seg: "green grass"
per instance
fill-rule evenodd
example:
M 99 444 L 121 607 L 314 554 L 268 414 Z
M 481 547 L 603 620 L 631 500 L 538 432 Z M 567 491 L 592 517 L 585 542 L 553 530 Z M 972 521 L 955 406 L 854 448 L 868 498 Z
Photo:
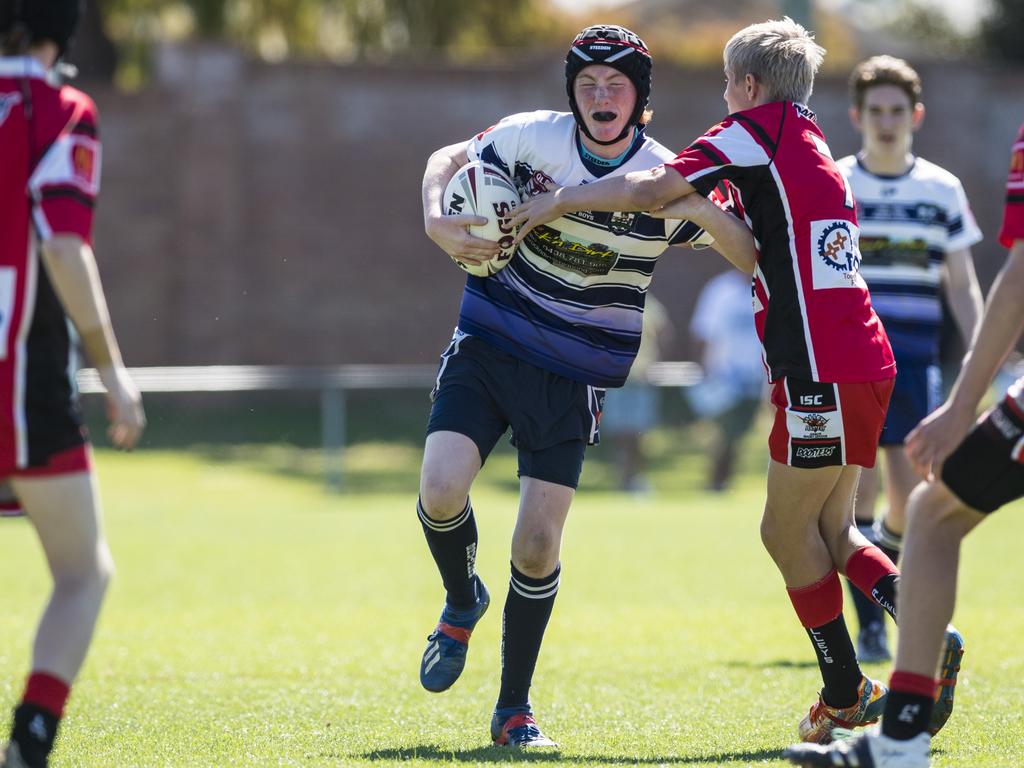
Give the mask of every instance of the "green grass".
M 189 451 L 144 451 L 130 457 L 100 450 L 98 457 L 109 536 L 119 569 L 89 658 L 74 692 L 53 766 L 419 766 L 537 762 L 549 765 L 783 765 L 777 758 L 820 687 L 812 652 L 757 535 L 763 489 L 763 455 L 751 448 L 737 491 L 721 497 L 701 493 L 701 441 L 663 434 L 653 477 L 660 493 L 640 499 L 611 492 L 608 464 L 590 463 L 565 533 L 562 585 L 535 679 L 533 701 L 543 728 L 563 745 L 558 752 L 520 755 L 488 746 L 487 725 L 497 691 L 500 613 L 507 577 L 507 549 L 516 506 L 513 455 L 504 448 L 489 462 L 473 495 L 481 534 L 479 568 L 497 602 L 476 631 L 467 670 L 453 690 L 436 696 L 420 689 L 416 665 L 442 600 L 439 583 L 413 511 L 418 450 L 401 445 L 360 445 L 348 453 L 349 492 L 337 496 L 323 492 L 316 452 L 285 448 L 198 447 Z M 1024 656 L 1018 648 L 1024 633 L 1024 569 L 1017 558 L 1024 535 L 1024 510 L 1018 503 L 981 527 L 966 544 L 957 621 L 968 642 L 956 713 L 935 743 L 935 766 L 1024 766 Z M 27 669 L 29 641 L 48 577 L 29 524 L 0 520 L 4 597 L 0 623 L 0 708 L 13 706 Z M 689 455 L 685 462 L 672 459 L 673 447 Z

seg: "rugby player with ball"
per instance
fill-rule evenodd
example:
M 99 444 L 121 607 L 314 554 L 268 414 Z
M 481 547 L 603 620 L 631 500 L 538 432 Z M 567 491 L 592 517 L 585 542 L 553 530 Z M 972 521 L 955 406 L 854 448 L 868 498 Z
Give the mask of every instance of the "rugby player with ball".
M 464 669 L 470 636 L 491 598 L 476 570 L 477 530 L 469 494 L 472 483 L 496 442 L 508 428 L 519 455 L 520 505 L 511 544 L 511 577 L 504 607 L 500 689 L 490 728 L 495 744 L 525 747 L 556 746 L 537 727 L 528 696 L 541 644 L 559 586 L 562 531 L 579 478 L 586 446 L 596 443 L 604 389 L 623 385 L 639 346 L 646 293 L 657 259 L 669 245 L 710 244 L 751 273 L 754 261 L 754 240 L 742 222 L 699 195 L 658 214 L 576 211 L 537 228 L 510 253 L 502 253 L 500 216 L 485 206 L 452 207 L 455 192 L 465 178 L 509 180 L 523 197 L 541 194 L 551 185 L 573 186 L 671 161 L 673 153 L 646 135 L 653 60 L 641 38 L 618 26 L 593 26 L 576 36 L 566 58 L 566 84 L 571 112 L 538 111 L 511 115 L 472 138 L 437 150 L 428 161 L 422 188 L 425 229 L 429 237 L 469 272 L 454 337 L 442 355 L 432 401 L 421 474 L 418 516 L 447 593 L 444 607 L 421 660 L 420 679 L 427 691 L 445 691 Z M 503 200 L 498 186 L 473 190 L 471 196 L 489 204 Z M 470 163 L 483 163 L 447 192 L 450 181 Z M 500 226 L 487 240 L 472 227 Z

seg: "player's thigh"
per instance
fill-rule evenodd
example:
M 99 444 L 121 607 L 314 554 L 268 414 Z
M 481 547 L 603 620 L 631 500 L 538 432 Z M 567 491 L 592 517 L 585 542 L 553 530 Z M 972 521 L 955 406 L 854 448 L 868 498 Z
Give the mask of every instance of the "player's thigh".
M 769 463 L 766 506 L 762 526 L 762 535 L 781 545 L 790 540 L 796 545 L 805 538 L 807 532 L 812 531 L 816 534 L 824 507 L 844 474 L 844 466 L 831 466 L 808 469 L 789 466 L 773 459 Z
M 472 484 L 482 465 L 479 448 L 471 438 L 461 433 L 450 431 L 437 431 L 429 433 L 425 443 L 420 482 L 420 495 L 430 514 L 441 515 L 449 511 L 459 512 Z
M 112 567 L 110 555 L 103 533 L 97 484 L 94 472 L 86 471 L 59 475 L 26 477 L 18 476 L 11 477 L 11 484 L 36 530 L 52 571 L 58 578 L 62 575 L 73 576 L 100 571 L 109 572 Z
M 880 487 L 880 477 L 878 465 L 871 468 L 862 468 L 859 477 L 855 499 L 855 519 L 869 524 L 874 518 L 875 508 Z
M 905 543 L 909 543 L 912 537 L 916 539 L 934 540 L 937 535 L 955 541 L 959 541 L 985 518 L 986 514 L 972 508 L 966 504 L 941 480 L 932 482 L 920 482 L 909 497 L 906 509 L 906 522 Z
M 902 445 L 884 446 L 883 451 L 886 475 L 886 493 L 888 504 L 886 515 L 889 529 L 898 532 L 903 529 L 905 522 L 905 510 L 908 498 L 920 479 L 914 470 L 904 450 Z

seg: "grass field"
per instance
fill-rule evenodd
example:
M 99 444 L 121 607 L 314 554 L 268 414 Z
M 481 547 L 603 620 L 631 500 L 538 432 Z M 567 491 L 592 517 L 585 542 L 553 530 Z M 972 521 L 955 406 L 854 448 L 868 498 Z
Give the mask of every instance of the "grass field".
M 777 756 L 793 739 L 797 721 L 813 700 L 819 681 L 813 655 L 756 532 L 762 497 L 761 455 L 748 457 L 736 492 L 716 497 L 699 491 L 700 462 L 661 461 L 654 495 L 637 499 L 610 491 L 608 464 L 589 464 L 566 531 L 561 589 L 535 680 L 533 702 L 543 729 L 562 744 L 560 751 L 521 755 L 489 746 L 487 726 L 497 690 L 500 614 L 508 574 L 507 553 L 515 506 L 512 457 L 506 449 L 490 461 L 473 496 L 481 533 L 479 568 L 497 601 L 476 631 L 466 673 L 450 692 L 429 695 L 418 686 L 417 663 L 440 606 L 442 592 L 414 513 L 417 449 L 399 444 L 359 447 L 348 454 L 350 491 L 337 496 L 323 492 L 312 452 L 285 448 L 148 450 L 129 456 L 98 452 L 109 536 L 119 569 L 87 664 L 73 695 L 54 766 L 421 766 L 537 762 L 549 765 L 783 765 Z M 1019 503 L 980 528 L 966 545 L 957 621 L 968 642 L 956 714 L 936 742 L 935 766 L 1024 766 L 1024 568 L 1019 559 L 1024 536 L 1024 510 Z M 0 521 L 3 610 L 0 614 L 0 709 L 8 710 L 20 692 L 46 573 L 31 529 L 24 521 Z M 869 670 L 887 677 L 887 666 Z

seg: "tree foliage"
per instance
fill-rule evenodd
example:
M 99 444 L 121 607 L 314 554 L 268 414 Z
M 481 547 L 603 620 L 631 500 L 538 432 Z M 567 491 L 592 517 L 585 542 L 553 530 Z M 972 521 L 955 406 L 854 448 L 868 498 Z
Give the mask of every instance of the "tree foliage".
M 991 0 L 991 12 L 983 22 L 981 36 L 985 49 L 1001 58 L 1023 64 L 1024 62 L 1024 3 L 1019 0 Z

